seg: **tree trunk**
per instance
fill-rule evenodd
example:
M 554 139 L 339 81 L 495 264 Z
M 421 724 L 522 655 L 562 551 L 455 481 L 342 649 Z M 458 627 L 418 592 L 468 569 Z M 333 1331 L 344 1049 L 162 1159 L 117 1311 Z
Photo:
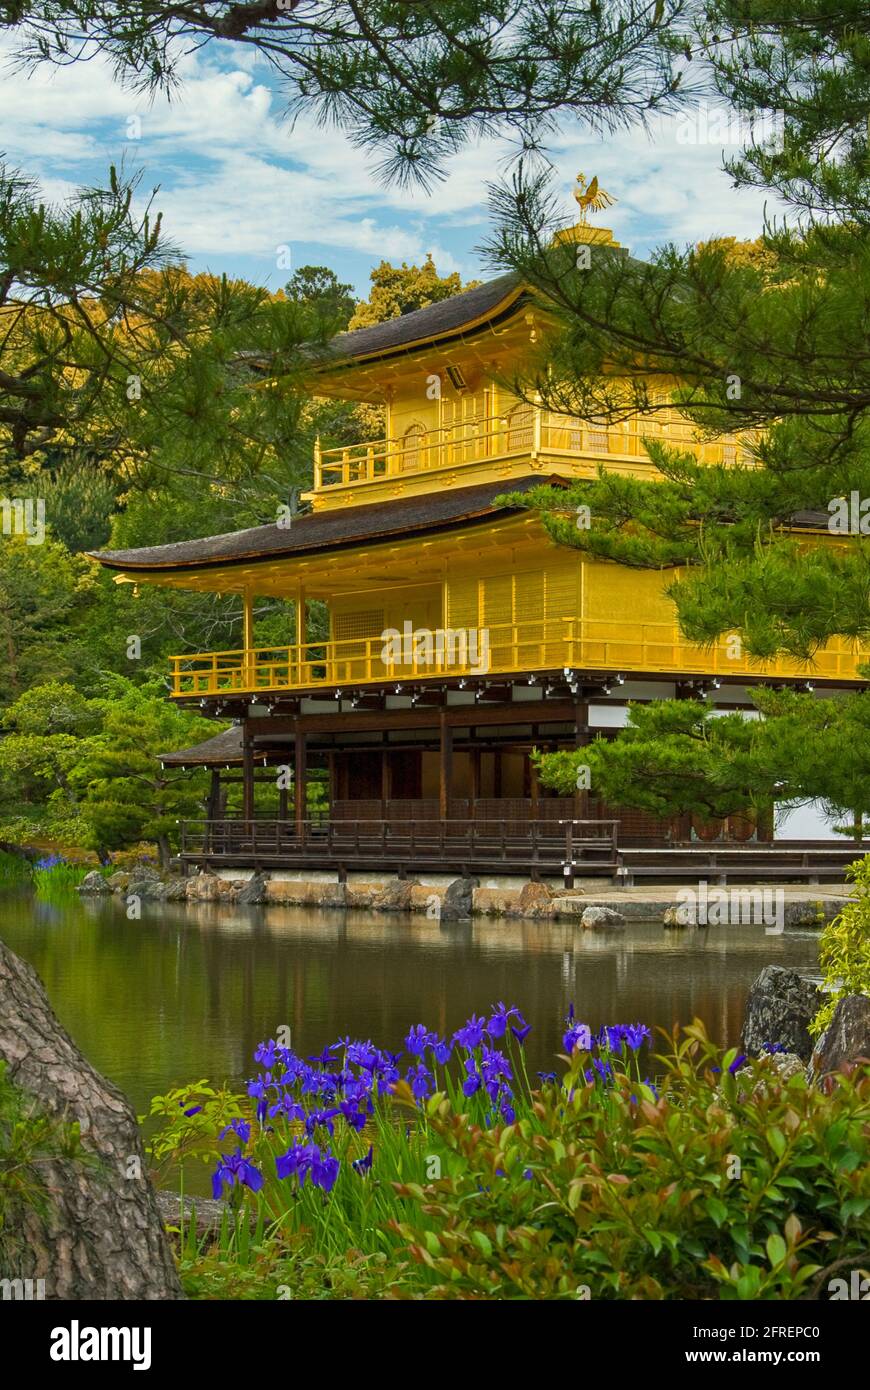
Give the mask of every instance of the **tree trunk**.
M 0 1269 L 2 1278 L 44 1279 L 47 1299 L 177 1299 L 183 1296 L 147 1171 L 135 1115 L 122 1093 L 90 1066 L 57 1020 L 36 972 L 0 942 L 0 1056 L 7 1061 L 10 1079 L 52 1116 L 80 1122 L 83 1148 L 98 1160 L 92 1167 L 67 1159 L 50 1160 L 43 1168 L 52 1206 L 45 1220 L 32 1210 L 16 1211 L 10 1220 L 11 1248 L 23 1252 L 14 1258 L 21 1268 Z
M 160 865 L 163 870 L 169 870 L 170 864 L 171 852 L 168 837 L 164 834 L 157 835 L 157 845 Z

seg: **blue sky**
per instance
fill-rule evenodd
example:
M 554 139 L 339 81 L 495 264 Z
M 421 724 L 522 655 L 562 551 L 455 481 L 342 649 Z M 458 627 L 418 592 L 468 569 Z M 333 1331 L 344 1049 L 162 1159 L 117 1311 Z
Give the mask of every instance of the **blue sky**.
M 171 101 L 139 99 L 114 81 L 107 66 L 98 60 L 28 75 L 5 72 L 0 86 L 0 147 L 8 161 L 40 179 L 47 199 L 60 202 L 79 185 L 102 182 L 112 161 L 143 172 L 143 192 L 158 184 L 165 231 L 187 257 L 192 271 L 228 272 L 277 290 L 301 264 L 327 264 L 365 295 L 370 268 L 381 260 L 420 262 L 430 250 L 440 271 L 458 270 L 465 279 L 493 273 L 474 250 L 487 237 L 486 184 L 505 167 L 511 148 L 494 140 L 465 149 L 452 162 L 448 179 L 430 194 L 385 187 L 340 131 L 320 129 L 304 117 L 291 126 L 283 116 L 281 97 L 262 62 L 247 51 L 221 44 L 185 58 L 183 88 Z M 641 256 L 666 239 L 682 243 L 719 235 L 756 236 L 763 222 L 764 197 L 752 190 L 737 192 L 721 169 L 722 140 L 714 128 L 705 140 L 685 121 L 659 122 L 649 134 L 639 129 L 598 140 L 577 124 L 566 124 L 550 149 L 564 191 L 566 219 L 576 209 L 569 194 L 577 171 L 594 174 L 619 201 L 600 221 L 612 227 L 619 241 Z

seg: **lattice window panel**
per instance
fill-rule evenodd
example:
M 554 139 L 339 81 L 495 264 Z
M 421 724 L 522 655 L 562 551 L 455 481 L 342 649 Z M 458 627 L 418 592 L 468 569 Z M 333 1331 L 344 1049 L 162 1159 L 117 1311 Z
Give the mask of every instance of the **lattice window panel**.
M 333 638 L 338 643 L 333 664 L 333 678 L 339 682 L 368 679 L 383 674 L 384 668 L 380 660 L 380 648 L 378 643 L 385 626 L 384 609 L 343 612 L 333 614 Z
M 534 434 L 533 417 L 533 411 L 531 407 L 523 403 L 514 407 L 507 415 L 507 448 L 509 452 L 531 448 Z
M 334 613 L 333 622 L 333 636 L 336 641 L 341 641 L 379 637 L 384 629 L 384 609 Z

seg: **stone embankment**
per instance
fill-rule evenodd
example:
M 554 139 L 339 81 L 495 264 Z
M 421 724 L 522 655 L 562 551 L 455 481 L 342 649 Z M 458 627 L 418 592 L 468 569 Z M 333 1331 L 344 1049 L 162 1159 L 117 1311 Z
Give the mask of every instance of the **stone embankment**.
M 164 875 L 148 864 L 106 877 L 93 871 L 78 888 L 83 895 L 114 895 L 143 902 L 225 903 L 246 906 L 278 904 L 317 908 L 367 910 L 380 913 L 418 913 L 443 922 L 482 916 L 564 921 L 572 920 L 584 930 L 615 931 L 632 921 L 662 920 L 664 926 L 676 930 L 695 930 L 707 926 L 677 903 L 678 886 L 665 885 L 648 888 L 613 888 L 591 879 L 583 886 L 566 889 L 558 883 L 533 882 L 510 876 L 477 879 L 439 875 L 402 879 L 383 874 L 348 874 L 346 882 L 339 882 L 337 875 L 313 871 L 286 876 L 275 872 L 200 872 L 190 876 Z M 834 885 L 819 896 L 819 889 L 783 888 L 785 927 L 819 927 L 836 915 L 850 890 Z M 736 921 L 754 921 L 749 911 Z M 752 895 L 751 885 L 739 891 Z

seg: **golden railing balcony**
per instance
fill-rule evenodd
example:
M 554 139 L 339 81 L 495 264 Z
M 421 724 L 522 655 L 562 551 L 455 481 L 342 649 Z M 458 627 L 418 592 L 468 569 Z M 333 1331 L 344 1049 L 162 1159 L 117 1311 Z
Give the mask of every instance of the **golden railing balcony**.
M 386 651 L 383 637 L 245 649 L 170 657 L 172 697 L 211 696 L 330 689 L 370 685 L 375 686 L 442 677 L 474 678 L 559 671 L 564 668 L 611 672 L 720 676 L 747 675 L 811 679 L 857 679 L 857 664 L 868 657 L 849 643 L 831 643 L 808 665 L 785 659 L 761 665 L 743 655 L 735 657 L 727 640 L 706 650 L 686 642 L 674 623 L 565 618 L 498 625 L 480 629 L 435 630 L 427 647 L 422 638 L 411 651 Z
M 507 415 L 476 419 L 430 429 L 413 426 L 399 438 L 386 438 L 349 446 L 315 450 L 315 487 L 317 491 L 398 476 L 453 469 L 486 461 L 545 456 L 594 461 L 650 462 L 643 440 L 653 438 L 691 448 L 702 461 L 712 463 L 748 463 L 751 459 L 746 440 L 728 436 L 715 441 L 697 442 L 693 425 L 674 410 L 612 426 L 596 426 L 568 416 L 528 406 L 517 408 Z

